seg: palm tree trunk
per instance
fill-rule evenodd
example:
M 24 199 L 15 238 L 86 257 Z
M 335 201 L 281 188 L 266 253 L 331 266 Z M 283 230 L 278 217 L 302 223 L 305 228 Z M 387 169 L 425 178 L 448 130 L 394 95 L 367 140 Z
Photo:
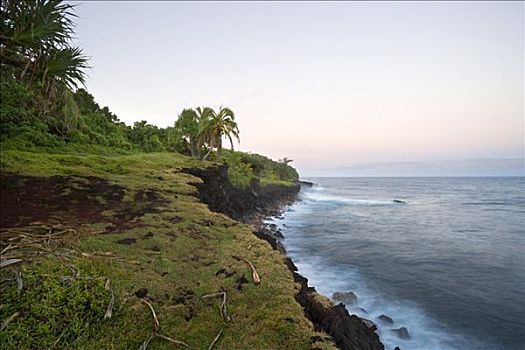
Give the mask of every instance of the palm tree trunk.
M 222 144 L 222 140 L 223 139 L 219 138 L 217 148 L 217 160 L 220 160 L 221 158 Z
M 196 143 L 194 139 L 192 138 L 190 138 L 189 146 L 190 152 L 191 157 L 196 158 L 198 158 L 196 146 Z
M 209 150 L 203 158 L 203 160 L 206 160 L 209 155 L 210 155 L 213 150 L 214 146 L 214 144 L 213 140 L 211 140 L 209 145 L 210 149 Z

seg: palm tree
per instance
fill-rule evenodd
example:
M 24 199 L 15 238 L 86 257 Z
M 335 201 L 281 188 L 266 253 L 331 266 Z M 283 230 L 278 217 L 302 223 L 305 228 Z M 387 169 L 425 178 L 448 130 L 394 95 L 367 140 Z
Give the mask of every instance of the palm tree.
M 184 109 L 179 115 L 176 121 L 174 126 L 177 131 L 184 141 L 187 143 L 191 156 L 195 158 L 200 158 L 201 145 L 199 143 L 199 127 L 200 113 L 198 114 L 195 110 L 191 109 Z
M 232 136 L 236 138 L 240 142 L 238 125 L 235 121 L 234 112 L 230 109 L 226 107 L 220 107 L 218 114 L 211 108 L 207 107 L 199 108 L 196 108 L 200 118 L 199 135 L 200 143 L 206 143 L 210 149 L 203 158 L 204 160 L 210 155 L 215 147 L 217 150 L 217 159 L 220 160 L 222 148 L 222 137 L 225 136 L 229 139 L 231 145 L 231 149 L 234 150 Z
M 47 94 L 56 85 L 72 88 L 84 83 L 85 75 L 85 69 L 88 68 L 87 59 L 83 54 L 81 49 L 70 45 L 73 33 L 74 25 L 72 18 L 76 17 L 73 11 L 74 5 L 57 0 L 39 0 L 31 1 L 9 0 L 2 0 L 0 11 L 0 56 L 2 66 L 10 69 L 14 78 L 18 80 L 24 80 L 30 83 L 41 82 Z

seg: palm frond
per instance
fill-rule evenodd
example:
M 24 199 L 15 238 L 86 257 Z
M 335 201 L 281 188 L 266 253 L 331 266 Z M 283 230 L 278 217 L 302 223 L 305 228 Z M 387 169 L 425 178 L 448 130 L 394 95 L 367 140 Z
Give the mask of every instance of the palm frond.
M 43 63 L 44 69 L 43 80 L 49 79 L 63 84 L 71 88 L 77 87 L 79 83 L 83 85 L 85 82 L 85 69 L 89 68 L 87 61 L 87 57 L 83 55 L 82 50 L 77 47 L 70 47 L 57 50 L 52 48 Z

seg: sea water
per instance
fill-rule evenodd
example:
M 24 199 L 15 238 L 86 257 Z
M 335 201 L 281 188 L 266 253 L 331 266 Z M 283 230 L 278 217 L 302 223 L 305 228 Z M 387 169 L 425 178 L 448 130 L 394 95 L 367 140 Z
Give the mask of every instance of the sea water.
M 300 201 L 290 207 L 281 219 L 275 219 L 285 236 L 283 243 L 299 270 L 320 293 L 330 296 L 335 292 L 353 291 L 358 297 L 357 302 L 347 306 L 349 312 L 377 323 L 380 338 L 387 350 L 399 346 L 402 350 L 493 349 L 525 349 L 525 177 L 511 178 L 311 178 L 315 186 L 301 190 Z M 402 340 L 390 329 L 407 327 L 411 340 Z M 394 319 L 394 325 L 383 324 L 377 318 L 381 313 Z M 394 199 L 406 202 L 397 204 Z

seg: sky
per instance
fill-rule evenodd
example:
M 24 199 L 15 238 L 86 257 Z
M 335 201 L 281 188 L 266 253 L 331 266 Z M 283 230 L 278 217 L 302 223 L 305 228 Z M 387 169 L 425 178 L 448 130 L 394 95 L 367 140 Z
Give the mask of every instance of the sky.
M 520 2 L 82 2 L 77 5 L 77 42 L 91 58 L 87 88 L 101 105 L 106 106 L 128 124 L 141 120 L 163 127 L 172 125 L 182 109 L 200 106 L 227 106 L 234 110 L 241 133 L 241 143 L 235 148 L 276 158 L 289 157 L 302 176 L 336 176 L 525 175 L 524 72 L 525 4 Z

